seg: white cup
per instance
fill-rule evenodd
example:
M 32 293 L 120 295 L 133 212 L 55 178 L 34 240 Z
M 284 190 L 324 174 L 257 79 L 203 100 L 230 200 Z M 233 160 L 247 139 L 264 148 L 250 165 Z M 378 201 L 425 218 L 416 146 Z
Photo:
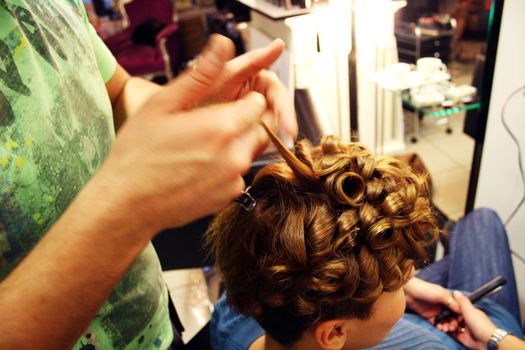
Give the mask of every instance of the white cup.
M 435 75 L 436 73 L 441 72 L 445 72 L 447 68 L 445 64 L 438 58 L 434 57 L 425 57 L 418 59 L 416 64 L 417 66 L 417 71 L 421 74 L 424 79 L 428 79 Z
M 407 63 L 395 63 L 387 67 L 388 74 L 389 72 L 390 79 L 395 82 L 404 82 L 407 78 L 411 70 L 411 65 Z

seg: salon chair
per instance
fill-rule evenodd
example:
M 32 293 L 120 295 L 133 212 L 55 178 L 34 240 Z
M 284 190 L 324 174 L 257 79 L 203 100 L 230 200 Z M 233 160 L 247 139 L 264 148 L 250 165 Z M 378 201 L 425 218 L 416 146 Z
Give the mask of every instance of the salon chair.
M 173 4 L 171 0 L 157 0 L 153 2 L 149 0 L 135 0 L 123 5 L 124 12 L 123 16 L 127 18 L 128 26 L 124 30 L 105 39 L 105 43 L 116 58 L 119 64 L 132 75 L 138 76 L 164 74 L 169 81 L 176 74 L 181 61 L 180 41 L 178 36 L 179 24 L 173 21 Z M 137 39 L 148 35 L 152 38 L 148 40 L 137 41 Z

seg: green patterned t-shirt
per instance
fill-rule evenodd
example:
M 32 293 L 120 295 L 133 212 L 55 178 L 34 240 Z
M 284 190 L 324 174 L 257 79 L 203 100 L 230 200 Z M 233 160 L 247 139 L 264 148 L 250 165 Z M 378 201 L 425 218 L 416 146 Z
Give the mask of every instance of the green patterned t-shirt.
M 5 278 L 32 248 L 64 211 L 77 193 L 106 159 L 114 136 L 111 105 L 105 87 L 116 68 L 115 60 L 89 24 L 81 0 L 0 0 L 0 281 Z M 159 262 L 151 243 L 129 269 L 76 345 L 74 349 L 166 349 L 173 338 L 167 305 L 167 290 L 163 281 Z M 92 288 L 88 278 L 84 288 Z

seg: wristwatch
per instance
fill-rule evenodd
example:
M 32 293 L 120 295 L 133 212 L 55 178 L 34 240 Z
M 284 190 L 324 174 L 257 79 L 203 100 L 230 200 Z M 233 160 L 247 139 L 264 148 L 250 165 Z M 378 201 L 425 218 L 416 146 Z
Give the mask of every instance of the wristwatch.
M 499 345 L 504 337 L 508 335 L 510 333 L 500 328 L 496 328 L 492 334 L 490 338 L 487 343 L 487 349 L 490 350 L 497 350 Z

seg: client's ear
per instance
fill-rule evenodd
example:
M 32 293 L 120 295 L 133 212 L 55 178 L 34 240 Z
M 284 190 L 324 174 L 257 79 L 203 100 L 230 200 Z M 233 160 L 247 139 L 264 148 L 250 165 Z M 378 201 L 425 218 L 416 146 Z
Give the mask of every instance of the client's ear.
M 346 341 L 348 334 L 347 329 L 348 325 L 346 320 L 338 319 L 340 320 L 334 320 L 324 321 L 318 324 L 315 328 L 314 332 L 314 336 L 316 341 L 322 349 L 333 350 L 337 350 L 342 348 Z

